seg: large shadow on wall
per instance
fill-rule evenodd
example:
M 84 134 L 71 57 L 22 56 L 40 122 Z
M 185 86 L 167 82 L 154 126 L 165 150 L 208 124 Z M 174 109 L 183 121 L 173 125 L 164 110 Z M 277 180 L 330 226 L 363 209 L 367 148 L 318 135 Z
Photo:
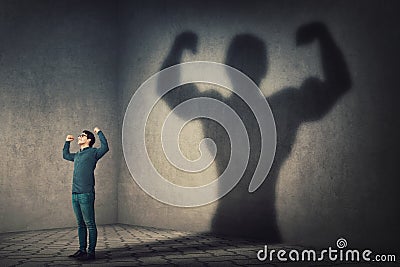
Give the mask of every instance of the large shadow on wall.
M 259 159 L 261 140 L 259 127 L 254 116 L 247 105 L 235 94 L 225 95 L 216 90 L 201 91 L 194 85 L 185 85 L 176 90 L 171 91 L 162 98 L 171 109 L 180 103 L 195 97 L 211 97 L 224 102 L 231 106 L 241 118 L 249 135 L 250 147 L 250 158 L 246 169 L 241 180 L 232 191 L 218 201 L 218 206 L 212 224 L 212 233 L 261 239 L 270 243 L 282 242 L 276 216 L 276 196 L 275 192 L 281 166 L 288 157 L 295 142 L 297 131 L 300 125 L 305 122 L 320 120 L 331 110 L 340 97 L 351 88 L 351 79 L 343 55 L 324 24 L 316 22 L 299 27 L 296 36 L 297 45 L 305 45 L 315 42 L 319 42 L 324 81 L 314 77 L 307 78 L 302 84 L 300 88 L 285 88 L 267 98 L 273 112 L 277 129 L 277 147 L 274 162 L 266 180 L 254 193 L 249 193 L 248 188 Z M 234 37 L 227 51 L 225 63 L 247 74 L 258 86 L 267 73 L 268 67 L 267 49 L 264 41 L 251 34 L 241 34 Z M 217 155 L 215 159 L 219 177 L 225 169 L 229 160 L 230 150 L 230 144 L 228 135 L 222 127 L 211 120 L 203 119 L 201 125 L 204 137 L 208 137 L 214 140 L 218 149 Z M 195 54 L 197 45 L 197 35 L 190 32 L 185 32 L 176 37 L 175 41 L 163 64 L 161 69 L 180 63 L 183 53 L 188 50 Z

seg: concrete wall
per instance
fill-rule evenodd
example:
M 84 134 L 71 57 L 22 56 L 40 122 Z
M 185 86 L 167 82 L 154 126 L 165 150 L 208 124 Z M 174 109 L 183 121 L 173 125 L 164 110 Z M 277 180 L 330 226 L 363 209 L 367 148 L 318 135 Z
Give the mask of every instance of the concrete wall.
M 117 189 L 116 184 L 120 159 L 116 157 L 120 140 L 119 128 L 118 95 L 116 84 L 117 67 L 116 5 L 111 2 L 101 3 L 97 1 L 0 1 L 0 117 L 1 136 L 0 141 L 2 152 L 0 158 L 0 232 L 63 227 L 76 225 L 71 203 L 71 188 L 73 164 L 62 159 L 62 148 L 67 134 L 72 134 L 76 137 L 84 129 L 92 130 L 96 126 L 102 128 L 109 141 L 111 150 L 99 163 L 96 172 L 96 221 L 101 224 L 115 222 L 117 215 Z M 71 152 L 79 149 L 75 142 L 71 147 Z
M 396 227 L 399 223 L 397 190 L 399 183 L 396 178 L 395 155 L 399 147 L 396 136 L 399 122 L 395 115 L 398 94 L 395 72 L 399 31 L 396 27 L 395 2 L 353 1 L 262 1 L 250 3 L 245 2 L 185 1 L 152 1 L 140 4 L 126 1 L 120 3 L 121 61 L 120 84 L 122 113 L 137 88 L 148 78 L 164 67 L 175 63 L 196 60 L 214 61 L 235 65 L 255 80 L 270 103 L 276 119 L 278 134 L 277 154 L 269 177 L 258 191 L 250 195 L 247 189 L 257 158 L 257 131 L 251 134 L 253 152 L 246 173 L 236 188 L 221 200 L 199 208 L 179 208 L 163 204 L 145 194 L 132 180 L 125 163 L 121 162 L 121 174 L 118 186 L 118 221 L 124 223 L 196 231 L 208 231 L 225 234 L 260 238 L 268 242 L 285 242 L 318 245 L 332 245 L 340 237 L 346 237 L 350 244 L 371 247 L 395 245 Z M 196 176 L 181 172 L 166 161 L 159 139 L 160 127 L 171 107 L 190 97 L 216 95 L 218 99 L 237 104 L 221 87 L 209 95 L 210 88 L 197 84 L 168 95 L 155 106 L 146 129 L 147 148 L 155 167 L 169 180 L 181 185 L 204 184 L 217 178 L 226 164 L 229 145 L 222 130 L 208 121 L 197 121 L 187 125 L 181 135 L 180 145 L 187 158 L 198 158 L 198 142 L 206 135 L 214 137 L 222 156 L 206 171 Z M 296 46 L 300 26 L 313 21 L 321 21 L 329 33 L 308 45 Z M 248 34 L 244 37 L 250 47 L 258 42 L 265 46 L 265 51 L 252 56 L 250 51 L 240 51 L 240 45 L 233 39 L 239 34 Z M 190 48 L 197 36 L 197 53 L 187 49 L 180 52 L 175 38 L 185 31 L 191 31 L 191 37 L 180 39 L 181 47 Z M 248 129 L 254 129 L 254 121 L 248 112 L 244 116 Z M 303 34 L 318 35 L 318 29 L 303 29 Z M 237 110 L 246 112 L 238 103 Z M 227 53 L 231 46 L 235 52 Z M 249 52 L 250 56 L 243 56 L 244 52 Z M 321 79 L 323 84 L 314 83 Z

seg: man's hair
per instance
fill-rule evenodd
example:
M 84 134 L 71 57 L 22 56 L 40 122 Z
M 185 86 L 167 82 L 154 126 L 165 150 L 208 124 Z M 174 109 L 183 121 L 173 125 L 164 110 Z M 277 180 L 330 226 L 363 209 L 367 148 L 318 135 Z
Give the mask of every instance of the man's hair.
M 83 130 L 82 132 L 86 134 L 88 139 L 92 139 L 91 140 L 89 144 L 90 147 L 92 147 L 95 142 L 95 137 L 93 133 L 87 130 Z

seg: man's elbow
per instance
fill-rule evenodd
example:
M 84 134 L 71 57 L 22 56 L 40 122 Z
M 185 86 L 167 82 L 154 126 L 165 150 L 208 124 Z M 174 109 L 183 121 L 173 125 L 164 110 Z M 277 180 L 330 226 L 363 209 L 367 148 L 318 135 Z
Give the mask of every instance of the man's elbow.
M 109 146 L 107 141 L 105 140 L 101 143 L 101 147 L 105 150 L 103 151 L 108 152 L 109 150 Z
M 105 154 L 109 151 L 109 149 L 108 145 L 102 145 L 101 149 L 101 153 L 104 155 Z

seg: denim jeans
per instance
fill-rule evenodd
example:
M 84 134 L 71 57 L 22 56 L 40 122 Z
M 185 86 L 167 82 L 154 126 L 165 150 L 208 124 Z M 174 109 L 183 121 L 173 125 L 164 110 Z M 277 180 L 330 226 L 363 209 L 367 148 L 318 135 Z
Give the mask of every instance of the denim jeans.
M 78 226 L 78 234 L 79 240 L 80 250 L 86 252 L 87 242 L 87 229 L 89 232 L 89 242 L 88 253 L 94 253 L 97 241 L 97 229 L 95 221 L 95 213 L 94 209 L 95 193 L 78 193 L 80 194 L 72 193 L 72 204 L 73 208 L 76 218 Z

